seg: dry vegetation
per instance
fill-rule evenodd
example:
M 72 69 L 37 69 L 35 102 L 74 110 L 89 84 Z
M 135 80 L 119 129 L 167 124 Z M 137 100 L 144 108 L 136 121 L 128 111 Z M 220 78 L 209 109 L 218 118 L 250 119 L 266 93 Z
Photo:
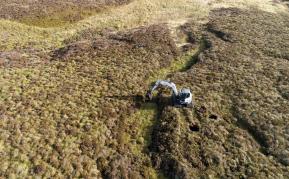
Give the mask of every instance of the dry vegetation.
M 288 170 L 289 162 L 289 133 L 288 129 L 289 109 L 288 93 L 289 87 L 288 81 L 289 69 L 288 57 L 289 41 L 288 27 L 289 27 L 288 15 L 277 15 L 256 10 L 252 11 L 243 11 L 236 9 L 221 9 L 213 12 L 210 17 L 210 21 L 206 26 L 206 32 L 204 38 L 207 49 L 199 55 L 199 61 L 190 70 L 175 74 L 171 79 L 180 85 L 189 85 L 193 91 L 197 105 L 194 111 L 187 109 L 178 109 L 170 107 L 163 108 L 159 123 L 155 128 L 152 148 L 154 165 L 171 178 L 178 176 L 185 178 L 199 177 L 212 178 L 221 177 L 226 178 L 230 177 L 245 178 L 251 177 L 256 178 L 287 178 L 289 175 Z
M 109 6 L 115 5 L 119 5 L 129 2 L 126 0 L 105 0 L 107 1 L 95 0 L 92 1 L 88 0 L 81 0 L 83 1 L 71 0 L 64 1 L 58 0 L 47 1 L 41 0 L 27 0 L 21 1 L 13 0 L 9 0 L 9 2 L 5 1 L 0 1 L 0 18 L 14 20 L 29 25 L 33 25 L 43 27 L 50 27 L 61 26 L 67 24 L 76 22 L 97 13 Z
M 104 29 L 118 30 L 125 29 L 134 28 L 139 26 L 170 21 L 176 21 L 190 17 L 192 17 L 197 20 L 200 20 L 207 16 L 208 10 L 201 1 L 197 0 L 190 1 L 184 0 L 174 0 L 170 1 L 164 0 L 137 0 L 125 5 L 108 9 L 76 23 L 59 27 L 41 28 L 34 26 L 30 26 L 4 19 L 0 19 L 0 50 L 28 49 L 32 48 L 38 50 L 45 51 L 61 47 L 65 45 L 64 41 L 88 29 L 92 29 L 96 32 L 102 31 Z
M 105 38 L 99 38 L 92 41 L 82 41 L 57 50 L 53 54 L 53 62 L 48 65 L 34 68 L 10 69 L 1 71 L 1 122 L 2 156 L 1 173 L 8 178 L 12 174 L 19 176 L 35 175 L 49 177 L 71 176 L 76 177 L 88 177 L 99 176 L 99 169 L 107 175 L 126 176 L 134 172 L 134 167 L 131 163 L 133 159 L 129 156 L 125 145 L 127 141 L 122 133 L 124 126 L 122 120 L 127 116 L 140 107 L 139 103 L 144 89 L 148 84 L 142 83 L 146 78 L 161 68 L 169 65 L 171 60 L 177 56 L 177 50 L 165 27 L 155 25 L 145 28 L 134 29 L 130 32 L 118 33 Z M 132 171 L 126 171 L 130 167 Z
M 189 0 L 86 1 L 82 3 L 72 0 L 66 2 L 55 0 L 53 1 L 16 1 L 0 1 L 0 75 L 0 177 L 9 178 L 42 177 L 65 178 L 209 178 L 287 178 L 289 174 L 289 123 L 289 86 L 288 82 L 289 70 L 289 16 L 286 7 L 278 1 L 244 0 L 231 1 L 213 0 L 209 1 Z M 170 78 L 179 87 L 191 87 L 196 103 L 195 107 L 182 109 L 170 106 L 169 91 L 165 90 L 152 102 L 145 102 L 143 96 L 151 82 L 160 79 Z M 211 10 L 219 7 L 240 7 L 227 9 Z

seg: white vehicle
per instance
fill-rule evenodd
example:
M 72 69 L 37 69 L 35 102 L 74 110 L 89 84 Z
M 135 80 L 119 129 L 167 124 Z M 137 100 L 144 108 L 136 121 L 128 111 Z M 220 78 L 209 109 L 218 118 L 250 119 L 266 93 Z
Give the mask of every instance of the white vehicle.
M 179 92 L 177 89 L 175 84 L 169 81 L 163 80 L 158 80 L 155 84 L 148 92 L 146 96 L 151 100 L 152 98 L 152 92 L 158 88 L 160 86 L 171 88 L 172 92 L 173 92 L 172 97 L 173 105 L 178 106 L 186 107 L 188 106 L 192 106 L 192 95 L 190 91 L 190 89 L 186 88 L 182 88 Z

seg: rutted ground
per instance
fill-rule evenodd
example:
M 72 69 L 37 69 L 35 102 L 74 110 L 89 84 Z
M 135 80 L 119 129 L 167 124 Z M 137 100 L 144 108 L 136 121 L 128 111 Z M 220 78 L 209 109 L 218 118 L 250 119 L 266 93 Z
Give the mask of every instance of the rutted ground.
M 179 85 L 189 85 L 195 96 L 197 106 L 194 111 L 187 109 L 179 109 L 168 106 L 161 113 L 159 124 L 155 128 L 151 149 L 153 153 L 153 163 L 158 169 L 162 169 L 163 173 L 171 178 L 179 177 L 184 178 L 200 177 L 273 178 L 285 178 L 289 176 L 288 169 L 289 154 L 288 147 L 289 143 L 288 132 L 289 105 L 287 95 L 289 87 L 288 83 L 289 65 L 288 61 L 289 39 L 288 33 L 289 21 L 288 15 L 277 15 L 256 10 L 250 11 L 244 11 L 236 9 L 222 9 L 214 11 L 211 15 L 204 38 L 207 49 L 199 57 L 199 62 L 189 70 L 181 73 L 176 73 L 171 79 Z
M 138 108 L 138 96 L 142 94 L 146 84 L 141 82 L 161 68 L 168 66 L 178 53 L 174 44 L 169 35 L 169 30 L 164 27 L 156 25 L 133 30 L 128 32 L 113 34 L 109 37 L 96 39 L 91 41 L 84 41 L 67 46 L 54 52 L 54 60 L 51 64 L 34 68 L 8 69 L 1 69 L 1 94 L 0 98 L 1 114 L 1 162 L 1 175 L 6 177 L 35 175 L 49 177 L 71 176 L 76 177 L 95 177 L 100 176 L 99 169 L 104 175 L 129 176 L 136 172 L 130 162 L 134 158 L 125 158 L 125 139 L 120 135 L 123 127 L 122 120 Z
M 170 100 L 171 90 L 162 90 L 162 96 L 167 98 L 166 100 L 162 99 L 156 99 L 152 102 L 143 102 L 137 112 L 131 116 L 124 120 L 123 124 L 125 129 L 121 135 L 124 135 L 126 138 L 126 145 L 128 146 L 129 150 L 139 161 L 134 165 L 142 165 L 138 167 L 145 168 L 142 172 L 144 177 L 155 178 L 163 178 L 164 176 L 161 170 L 155 170 L 150 158 L 150 150 L 149 148 L 152 143 L 153 134 L 153 130 L 159 121 L 160 114 L 163 108 L 162 103 L 163 102 L 170 104 Z M 175 60 L 171 64 L 168 68 L 164 68 L 157 72 L 148 79 L 145 83 L 148 87 L 152 83 L 159 79 L 168 79 L 170 75 L 182 70 L 196 60 L 193 56 L 197 53 L 197 49 L 192 49 Z M 163 100 L 161 101 L 157 100 Z

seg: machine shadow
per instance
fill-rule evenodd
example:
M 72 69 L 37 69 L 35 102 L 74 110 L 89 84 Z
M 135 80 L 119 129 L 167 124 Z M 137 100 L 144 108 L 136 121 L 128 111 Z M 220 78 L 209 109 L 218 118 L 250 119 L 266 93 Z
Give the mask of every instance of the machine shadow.
M 103 97 L 107 99 L 124 100 L 129 100 L 133 101 L 134 107 L 139 108 L 144 104 L 149 103 L 155 103 L 157 104 L 159 108 L 163 108 L 166 106 L 173 106 L 173 102 L 171 96 L 167 96 L 160 93 L 159 93 L 151 99 L 149 99 L 145 96 L 139 94 L 133 95 L 117 95 L 105 96 Z

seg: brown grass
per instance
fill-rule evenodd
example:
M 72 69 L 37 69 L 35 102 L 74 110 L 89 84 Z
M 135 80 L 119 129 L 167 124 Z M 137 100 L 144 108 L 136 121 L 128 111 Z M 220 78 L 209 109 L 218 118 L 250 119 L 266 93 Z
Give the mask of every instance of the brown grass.
M 80 2 L 72 0 L 66 1 L 55 0 L 49 1 L 39 1 L 36 3 L 32 1 L 25 0 L 20 2 L 18 1 L 12 1 L 8 2 L 4 1 L 0 2 L 0 18 L 6 19 L 13 20 L 29 25 L 43 27 L 53 27 L 62 26 L 70 23 L 74 23 L 85 18 L 93 15 L 110 6 L 114 5 L 114 6 L 123 4 L 128 2 L 126 0 L 122 0 L 116 1 L 115 0 L 103 1 L 95 0 L 97 1 L 90 1 L 84 0 Z
M 0 176 L 6 178 L 23 178 L 27 177 L 58 178 L 70 177 L 87 178 L 162 178 L 163 174 L 168 177 L 191 178 L 195 177 L 214 178 L 219 177 L 230 178 L 280 178 L 288 176 L 288 121 L 288 67 L 288 15 L 281 4 L 274 4 L 269 1 L 250 0 L 238 1 L 137 0 L 125 5 L 108 8 L 98 13 L 90 15 L 90 11 L 79 16 L 74 16 L 75 10 L 67 8 L 68 12 L 57 9 L 53 12 L 51 21 L 44 16 L 37 18 L 30 14 L 24 17 L 28 25 L 5 19 L 0 19 L 0 149 L 1 155 Z M 191 87 L 196 105 L 195 109 L 180 109 L 171 107 L 162 102 L 169 101 L 169 94 L 164 98 L 159 99 L 159 103 L 144 103 L 143 96 L 150 83 L 159 78 L 169 77 L 180 87 Z M 239 7 L 247 10 L 225 9 L 213 11 L 208 19 L 211 8 L 224 7 Z M 205 24 L 203 33 L 199 28 L 200 24 Z M 72 12 L 71 19 L 62 19 Z M 179 47 L 187 53 L 181 55 Z M 201 46 L 198 51 L 190 49 Z
M 288 15 L 278 15 L 257 10 L 247 11 L 232 8 L 216 10 L 211 15 L 204 38 L 207 49 L 199 56 L 199 62 L 187 71 L 175 74 L 171 79 L 180 86 L 189 86 L 193 92 L 196 105 L 194 112 L 188 109 L 177 109 L 167 106 L 162 112 L 159 123 L 155 128 L 152 149 L 154 153 L 153 160 L 156 167 L 163 170 L 165 174 L 171 178 L 178 176 L 184 178 L 201 177 L 226 178 L 230 177 L 281 178 L 288 176 L 288 132 L 285 128 L 288 124 L 288 98 L 283 96 L 288 92 L 288 85 L 286 81 L 288 74 L 288 65 L 287 52 L 289 48 L 288 43 Z
M 20 177 L 35 175 L 43 177 L 59 177 L 63 176 L 86 177 L 95 177 L 100 176 L 99 171 L 117 176 L 136 175 L 137 170 L 124 171 L 128 168 L 133 167 L 133 159 L 128 157 L 119 159 L 119 155 L 126 151 L 124 144 L 127 139 L 122 131 L 122 120 L 137 109 L 139 98 L 147 84 L 141 82 L 156 71 L 169 65 L 172 60 L 178 53 L 168 30 L 165 26 L 155 25 L 136 29 L 89 41 L 76 43 L 55 51 L 52 64 L 32 68 L 13 68 L 7 71 L 5 69 L 1 70 L 1 90 L 0 101 L 1 127 L 4 131 L 1 135 L 2 161 L 1 172 L 6 178 L 13 174 Z M 123 162 L 128 163 L 124 170 L 118 168 Z M 115 163 L 115 166 L 108 163 L 109 162 Z M 95 160 L 99 161 L 96 166 Z

